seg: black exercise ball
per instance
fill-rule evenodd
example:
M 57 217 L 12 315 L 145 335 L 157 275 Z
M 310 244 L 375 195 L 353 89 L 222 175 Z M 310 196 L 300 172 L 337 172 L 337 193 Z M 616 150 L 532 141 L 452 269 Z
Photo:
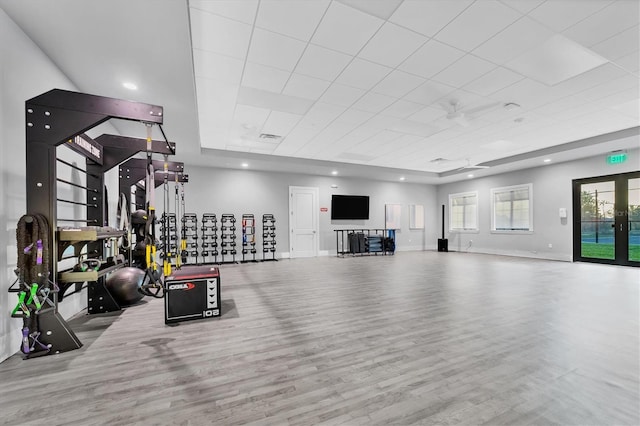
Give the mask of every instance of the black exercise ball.
M 132 267 L 127 267 L 116 270 L 106 278 L 106 287 L 115 300 L 122 306 L 131 305 L 139 301 L 144 297 L 138 290 L 143 283 L 145 276 L 145 271 Z

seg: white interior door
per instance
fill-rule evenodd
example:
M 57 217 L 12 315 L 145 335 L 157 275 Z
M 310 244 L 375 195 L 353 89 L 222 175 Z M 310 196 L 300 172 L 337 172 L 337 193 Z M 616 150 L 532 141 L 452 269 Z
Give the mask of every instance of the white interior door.
M 298 187 L 293 186 L 289 187 L 290 194 L 289 200 L 290 222 L 290 258 L 309 257 L 314 257 L 318 255 L 319 245 L 318 205 L 319 191 L 317 187 Z

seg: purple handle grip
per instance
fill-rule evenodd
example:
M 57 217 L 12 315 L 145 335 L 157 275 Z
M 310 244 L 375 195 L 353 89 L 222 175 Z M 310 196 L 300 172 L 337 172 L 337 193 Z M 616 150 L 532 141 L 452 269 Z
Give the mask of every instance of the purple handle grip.
M 29 343 L 29 329 L 25 326 L 22 330 L 22 336 L 23 334 L 22 343 L 22 352 L 26 354 L 29 354 L 30 350 Z

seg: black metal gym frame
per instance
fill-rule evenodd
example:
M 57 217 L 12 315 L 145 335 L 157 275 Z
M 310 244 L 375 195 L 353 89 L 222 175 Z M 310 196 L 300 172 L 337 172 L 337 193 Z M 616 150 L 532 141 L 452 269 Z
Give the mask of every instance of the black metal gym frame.
M 146 193 L 145 189 L 140 182 L 144 180 L 148 171 L 149 160 L 140 158 L 130 158 L 119 165 L 119 193 L 124 195 L 128 206 L 132 206 L 131 193 L 131 187 L 136 186 L 135 201 L 136 210 L 146 208 Z M 181 183 L 188 183 L 188 175 L 184 174 L 184 163 L 171 161 L 157 160 L 150 160 L 154 170 L 154 189 L 165 183 L 165 180 Z M 166 174 L 164 170 L 165 163 L 167 167 Z
M 137 186 L 146 176 L 148 163 L 146 159 L 138 158 L 131 158 L 120 165 L 119 172 L 119 192 L 125 195 L 128 205 L 132 205 L 131 194 L 131 187 L 134 185 L 142 190 L 136 192 L 136 197 L 135 204 L 137 209 L 144 209 L 146 204 L 144 188 Z M 175 176 L 177 173 L 178 183 L 188 183 L 188 175 L 184 174 L 184 163 L 169 161 L 167 163 L 169 176 L 172 176 L 170 180 L 175 181 Z M 154 181 L 156 188 L 164 183 L 165 174 L 164 171 L 164 161 L 160 160 L 152 160 L 152 164 L 155 172 Z
M 57 239 L 57 164 L 56 147 L 65 143 L 86 157 L 99 156 L 103 154 L 81 144 L 76 144 L 74 138 L 112 118 L 156 124 L 160 125 L 163 121 L 163 108 L 159 106 L 56 89 L 54 89 L 25 101 L 26 129 L 26 214 L 42 214 L 47 220 L 53 234 L 49 240 L 49 247 L 52 282 L 57 279 L 58 244 Z M 50 345 L 49 353 L 57 353 L 81 348 L 82 344 L 59 313 L 57 295 L 53 294 L 55 309 L 39 315 L 38 327 L 42 332 L 41 341 L 45 346 Z M 103 183 L 96 187 L 86 186 L 99 192 L 89 191 L 87 201 L 92 200 L 94 196 L 99 200 L 104 187 Z M 97 217 L 87 217 L 86 223 L 99 224 Z M 98 173 L 88 172 L 87 177 L 94 175 L 100 177 Z M 95 208 L 96 214 L 104 210 L 100 208 Z M 38 352 L 32 352 L 28 356 Z
M 147 139 L 105 134 L 96 138 L 93 142 L 103 147 L 103 158 L 101 164 L 88 155 L 86 159 L 87 183 L 87 188 L 104 188 L 104 174 L 109 170 L 125 161 L 138 160 L 147 164 L 147 159 L 131 159 L 132 156 L 147 150 Z M 122 310 L 120 306 L 107 289 L 103 275 L 92 285 L 88 285 L 87 298 L 88 314 L 112 312 Z M 94 209 L 87 208 L 87 218 L 100 226 L 106 225 L 106 218 L 104 214 L 104 197 L 99 190 L 97 194 L 91 194 L 91 198 L 99 207 Z M 152 140 L 150 153 L 169 155 L 175 153 L 175 143 L 166 141 Z M 104 260 L 104 244 L 100 241 L 93 241 L 88 244 L 87 248 L 88 252 Z M 110 271 L 121 268 L 126 265 L 115 266 Z M 87 191 L 87 201 L 91 193 Z

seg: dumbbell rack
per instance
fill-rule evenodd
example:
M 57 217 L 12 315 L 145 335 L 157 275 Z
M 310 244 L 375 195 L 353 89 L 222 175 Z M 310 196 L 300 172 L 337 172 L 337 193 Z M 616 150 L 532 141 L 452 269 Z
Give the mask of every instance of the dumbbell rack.
M 197 264 L 198 258 L 198 230 L 197 226 L 198 220 L 196 214 L 189 213 L 185 213 L 182 218 L 182 234 L 186 242 L 186 256 L 182 255 L 183 264 Z
M 222 214 L 220 220 L 221 228 L 221 263 L 237 263 L 235 258 L 237 253 L 236 246 L 236 225 L 235 227 L 236 220 L 234 214 Z M 229 255 L 232 255 L 232 260 L 229 260 Z
M 256 241 L 255 222 L 255 218 L 253 214 L 243 214 L 242 219 L 242 263 L 251 262 L 256 262 Z
M 263 239 L 263 261 L 277 261 L 276 256 L 276 236 L 275 232 L 276 228 L 275 224 L 276 220 L 273 214 L 264 214 L 262 219 Z M 268 253 L 272 253 L 269 256 Z
M 215 214 L 205 213 L 202 217 L 201 225 L 202 247 L 201 255 L 203 264 L 216 264 L 218 261 L 219 250 L 218 252 L 217 229 L 217 218 Z
M 170 264 L 176 256 L 178 252 L 177 237 L 177 232 L 176 215 L 172 213 L 167 214 L 163 213 L 161 217 L 160 226 L 160 234 L 159 234 L 161 241 L 160 249 L 162 258 L 168 257 Z M 169 241 L 163 241 L 166 237 Z M 164 246 L 168 244 L 168 248 Z

